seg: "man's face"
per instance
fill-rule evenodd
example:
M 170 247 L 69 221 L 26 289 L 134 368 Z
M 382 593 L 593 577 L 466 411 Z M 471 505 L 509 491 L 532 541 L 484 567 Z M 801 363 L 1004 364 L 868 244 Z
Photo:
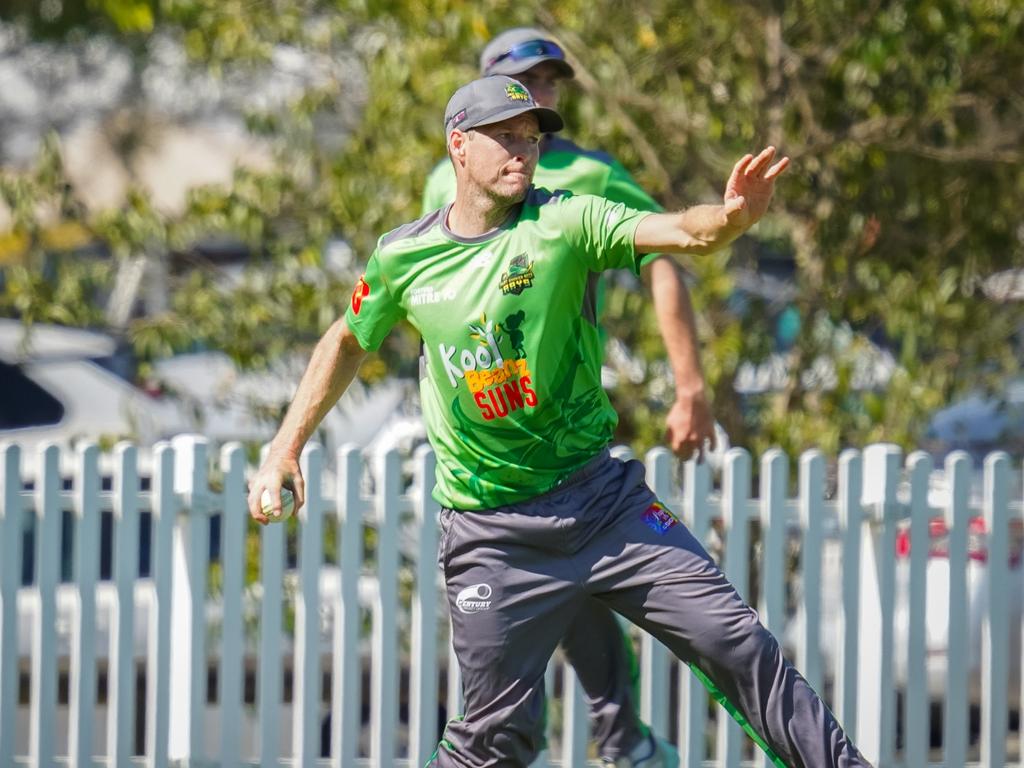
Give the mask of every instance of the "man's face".
M 450 141 L 450 149 L 457 163 L 463 166 L 470 182 L 499 203 L 517 202 L 523 199 L 531 183 L 539 155 L 539 143 L 541 136 L 536 115 L 526 113 L 501 122 L 478 127 L 466 132 L 453 131 Z
M 523 84 L 531 93 L 538 105 L 557 110 L 561 85 L 566 79 L 557 65 L 550 61 L 543 61 L 523 72 L 512 76 Z

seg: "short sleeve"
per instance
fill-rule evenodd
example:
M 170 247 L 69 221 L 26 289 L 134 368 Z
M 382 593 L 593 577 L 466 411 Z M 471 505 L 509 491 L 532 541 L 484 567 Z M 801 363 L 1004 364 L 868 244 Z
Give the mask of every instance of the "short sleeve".
M 396 323 L 404 318 L 405 312 L 391 292 L 382 269 L 382 261 L 379 251 L 375 251 L 368 262 L 365 273 L 360 277 L 353 291 L 345 318 L 347 326 L 351 329 L 362 348 L 367 351 L 375 351 Z
M 566 197 L 562 202 L 563 230 L 590 271 L 624 268 L 638 273 L 639 263 L 634 243 L 636 230 L 641 220 L 650 214 L 604 198 L 588 195 Z
M 663 207 L 659 204 L 645 191 L 638 184 L 628 171 L 617 162 L 612 161 L 603 196 L 614 202 L 619 202 L 637 210 L 655 212 L 663 212 Z M 662 254 L 652 253 L 640 256 L 639 264 L 644 265 L 660 257 Z

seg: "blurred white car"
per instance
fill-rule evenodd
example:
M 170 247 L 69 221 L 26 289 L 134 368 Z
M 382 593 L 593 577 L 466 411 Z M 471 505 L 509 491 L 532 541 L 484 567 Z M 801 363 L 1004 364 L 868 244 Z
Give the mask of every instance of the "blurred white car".
M 943 699 L 947 689 L 947 662 L 949 611 L 949 587 L 948 532 L 944 519 L 934 517 L 930 523 L 926 572 L 926 671 L 929 696 L 935 702 Z M 981 699 L 981 618 L 987 607 L 989 564 L 984 521 L 979 515 L 970 518 L 966 580 L 968 607 L 968 670 L 970 703 L 978 705 Z M 1021 664 L 1021 625 L 1024 612 L 1024 527 L 1020 519 L 1012 519 L 1009 560 L 1010 576 L 1007 588 L 1010 634 L 1009 663 L 1006 673 L 1009 684 L 1008 692 L 1011 709 L 1020 701 Z M 819 634 L 826 685 L 830 685 L 837 656 L 842 580 L 841 546 L 838 540 L 827 538 L 822 552 L 821 623 Z M 894 680 L 898 690 L 905 690 L 907 679 L 907 652 L 909 629 L 909 558 L 911 545 L 908 520 L 903 520 L 898 531 L 894 555 L 896 562 L 894 608 Z M 802 633 L 805 614 L 799 610 L 786 630 L 786 646 L 792 650 Z M 945 505 L 943 479 L 936 473 L 931 495 L 931 507 L 940 509 Z M 970 507 L 978 509 L 981 503 L 975 498 Z
M 926 576 L 926 603 L 925 617 L 926 671 L 929 696 L 934 700 L 943 698 L 948 685 L 947 663 L 949 613 L 949 585 L 948 530 L 944 519 L 936 518 L 930 522 Z M 966 581 L 968 605 L 968 676 L 970 702 L 977 705 L 981 699 L 981 641 L 982 616 L 987 611 L 989 583 L 989 561 L 983 517 L 975 516 L 969 522 Z M 1006 672 L 1011 709 L 1020 699 L 1021 663 L 1021 620 L 1024 609 L 1024 568 L 1022 562 L 1024 535 L 1020 520 L 1013 520 L 1011 526 L 1009 565 L 1009 580 L 1006 586 L 1009 614 L 1010 642 Z M 898 532 L 896 544 L 897 578 L 894 630 L 896 646 L 894 673 L 900 687 L 907 681 L 906 648 L 909 629 L 908 591 L 910 550 L 912 545 L 908 524 Z
M 154 380 L 144 389 L 134 383 L 135 367 L 131 354 L 108 334 L 54 325 L 35 324 L 28 332 L 20 319 L 0 319 L 0 441 L 18 442 L 26 456 L 33 454 L 37 445 L 49 441 L 69 449 L 82 439 L 109 444 L 125 438 L 145 447 L 181 432 L 201 433 L 217 444 L 233 440 L 261 442 L 271 439 L 303 371 L 305 359 L 285 360 L 269 371 L 254 373 L 240 371 L 225 354 L 211 351 L 173 357 L 154 363 Z M 421 437 L 422 427 L 416 411 L 408 406 L 415 397 L 408 383 L 391 379 L 369 389 L 355 382 L 341 402 L 327 414 L 316 438 L 331 452 L 343 443 L 402 446 Z M 65 464 L 72 456 L 66 451 Z
M 0 441 L 16 441 L 27 455 L 31 455 L 38 444 L 50 441 L 69 448 L 79 439 L 115 441 L 129 436 L 143 445 L 180 430 L 184 422 L 181 407 L 169 400 L 151 396 L 130 381 L 133 363 L 110 335 L 90 331 L 53 325 L 35 325 L 28 331 L 19 319 L 0 319 Z

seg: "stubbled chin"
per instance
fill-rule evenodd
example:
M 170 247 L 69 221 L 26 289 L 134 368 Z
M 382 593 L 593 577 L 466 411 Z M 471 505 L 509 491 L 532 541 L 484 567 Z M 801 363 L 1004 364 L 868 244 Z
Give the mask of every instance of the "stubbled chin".
M 503 183 L 499 184 L 494 191 L 495 196 L 510 202 L 519 202 L 524 199 L 530 186 L 530 180 L 526 178 L 513 180 L 507 177 Z

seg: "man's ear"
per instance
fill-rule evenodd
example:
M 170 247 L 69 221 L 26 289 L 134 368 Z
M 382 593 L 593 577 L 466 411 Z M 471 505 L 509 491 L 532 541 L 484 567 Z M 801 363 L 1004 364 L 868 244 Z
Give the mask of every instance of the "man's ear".
M 453 130 L 449 137 L 449 153 L 454 158 L 462 158 L 465 154 L 465 144 L 468 138 L 467 134 L 458 130 Z

